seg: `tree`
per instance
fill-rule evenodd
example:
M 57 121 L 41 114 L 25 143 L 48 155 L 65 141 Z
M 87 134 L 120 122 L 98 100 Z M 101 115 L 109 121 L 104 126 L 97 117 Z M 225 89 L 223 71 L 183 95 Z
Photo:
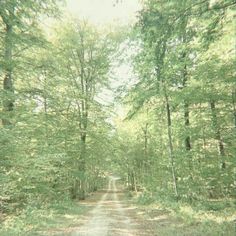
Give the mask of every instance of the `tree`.
M 68 82 L 71 88 L 71 91 L 74 95 L 71 105 L 76 107 L 79 127 L 80 140 L 78 144 L 80 152 L 79 157 L 75 159 L 75 164 L 77 167 L 77 171 L 79 174 L 79 179 L 75 180 L 73 191 L 75 197 L 77 197 L 77 192 L 80 200 L 85 198 L 86 186 L 87 141 L 88 129 L 90 117 L 90 113 L 94 103 L 96 102 L 95 97 L 98 92 L 99 86 L 106 84 L 108 77 L 107 77 L 110 65 L 110 54 L 113 50 L 113 46 L 108 37 L 98 33 L 92 26 L 85 22 L 72 22 L 65 26 L 64 31 L 62 34 L 62 38 L 59 39 L 58 46 L 63 63 L 64 76 L 68 77 Z M 64 44 L 65 40 L 68 44 Z
M 58 9 L 55 0 L 46 0 L 38 2 L 34 1 L 21 2 L 13 0 L 5 0 L 1 1 L 0 14 L 0 22 L 3 34 L 4 39 L 3 48 L 3 83 L 3 88 L 5 95 L 3 101 L 3 109 L 4 115 L 2 119 L 3 126 L 7 126 L 12 123 L 10 118 L 13 111 L 15 98 L 14 93 L 14 86 L 13 82 L 14 70 L 16 66 L 17 59 L 23 51 L 34 45 L 39 44 L 43 39 L 37 31 L 38 20 L 41 14 L 55 15 Z
M 213 143 L 217 142 L 221 167 L 225 168 L 231 154 L 226 154 L 226 145 L 224 135 L 231 139 L 233 135 L 225 135 L 223 126 L 231 130 L 230 120 L 233 114 L 229 112 L 225 120 L 222 115 L 227 113 L 233 84 L 232 85 L 232 64 L 234 60 L 231 56 L 232 47 L 228 40 L 233 39 L 232 34 L 228 39 L 221 33 L 226 30 L 229 36 L 232 29 L 230 21 L 232 17 L 232 7 L 234 3 L 230 1 L 227 5 L 222 2 L 213 4 L 208 1 L 195 2 L 191 1 L 168 1 L 145 1 L 143 10 L 139 13 L 139 21 L 136 27 L 136 37 L 140 38 L 136 41 L 139 46 L 139 51 L 134 62 L 134 66 L 138 79 L 128 95 L 132 109 L 128 116 L 132 118 L 137 112 L 142 113 L 142 109 L 148 101 L 156 100 L 155 108 L 165 106 L 167 129 L 165 133 L 169 143 L 170 157 L 170 170 L 173 176 L 172 181 L 173 186 L 179 185 L 175 195 L 186 196 L 191 199 L 197 197 L 197 193 L 203 183 L 203 179 L 209 176 L 205 188 L 211 196 L 224 194 L 224 189 L 217 190 L 220 184 L 211 189 L 215 183 L 211 182 L 211 177 L 222 181 L 221 184 L 226 187 L 230 178 L 232 160 L 228 172 L 225 172 L 223 178 L 218 169 L 219 162 L 214 159 L 209 162 L 195 153 L 202 152 L 199 142 L 203 137 L 203 146 L 208 149 L 204 156 L 213 156 L 215 152 Z M 207 169 L 210 165 L 214 166 L 209 173 Z M 232 150 L 229 143 L 228 151 Z M 218 46 L 223 42 L 225 46 Z M 225 71 L 227 67 L 229 74 Z M 200 173 L 202 179 L 198 178 Z M 224 59 L 221 53 L 224 52 Z M 179 116 L 182 110 L 183 115 Z M 215 107 L 217 102 L 219 107 Z M 190 123 L 190 113 L 192 118 Z M 201 115 L 201 119 L 197 118 Z M 179 189 L 179 194 L 176 193 Z

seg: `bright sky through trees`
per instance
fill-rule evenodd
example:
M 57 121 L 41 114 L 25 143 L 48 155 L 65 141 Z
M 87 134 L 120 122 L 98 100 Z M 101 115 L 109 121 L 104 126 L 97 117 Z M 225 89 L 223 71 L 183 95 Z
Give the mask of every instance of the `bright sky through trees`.
M 120 1 L 118 2 L 115 0 L 67 0 L 67 5 L 68 13 L 73 15 L 73 17 L 87 20 L 98 27 L 98 26 L 111 25 L 126 25 L 134 22 L 138 11 L 142 8 L 139 0 Z M 133 76 L 131 66 L 127 63 L 123 63 L 119 66 L 116 65 L 116 67 L 111 73 L 112 77 L 117 79 L 112 79 L 112 85 L 113 91 L 122 84 L 130 81 Z M 97 96 L 98 101 L 108 103 L 112 102 L 114 95 L 110 90 L 105 89 Z
M 73 16 L 87 19 L 93 23 L 97 25 L 104 24 L 110 24 L 117 21 L 120 23 L 126 24 L 135 19 L 136 12 L 140 9 L 140 5 L 139 0 L 120 1 L 117 5 L 115 0 L 68 0 L 67 2 L 68 6 L 68 10 Z

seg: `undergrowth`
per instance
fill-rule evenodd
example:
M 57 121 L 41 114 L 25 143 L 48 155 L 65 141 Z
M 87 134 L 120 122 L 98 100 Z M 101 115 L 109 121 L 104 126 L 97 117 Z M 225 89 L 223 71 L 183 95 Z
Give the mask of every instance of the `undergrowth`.
M 206 199 L 191 201 L 185 199 L 181 199 L 177 201 L 174 197 L 155 194 L 146 191 L 146 192 L 136 194 L 133 199 L 138 208 L 144 210 L 147 217 L 156 219 L 154 224 L 156 235 L 175 236 L 214 236 L 234 236 L 236 231 L 236 221 L 235 200 L 231 199 Z
M 76 225 L 80 216 L 85 210 L 84 206 L 79 205 L 79 203 L 68 200 L 62 201 L 56 201 L 49 203 L 51 204 L 43 205 L 40 207 L 33 205 L 28 205 L 27 207 L 17 214 L 8 215 L 5 219 L 0 225 L 0 236 L 7 236 L 26 235 L 28 236 L 45 235 L 45 232 L 50 229 L 56 229 Z

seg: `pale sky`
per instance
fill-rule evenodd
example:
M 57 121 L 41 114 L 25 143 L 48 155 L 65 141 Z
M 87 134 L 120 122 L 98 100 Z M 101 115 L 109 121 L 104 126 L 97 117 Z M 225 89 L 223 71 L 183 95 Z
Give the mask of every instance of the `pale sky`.
M 115 0 L 67 0 L 67 7 L 69 14 L 70 14 L 77 18 L 86 19 L 95 24 L 98 25 L 110 24 L 117 21 L 122 24 L 130 23 L 135 20 L 136 12 L 142 7 L 138 0 L 120 0 L 117 4 Z

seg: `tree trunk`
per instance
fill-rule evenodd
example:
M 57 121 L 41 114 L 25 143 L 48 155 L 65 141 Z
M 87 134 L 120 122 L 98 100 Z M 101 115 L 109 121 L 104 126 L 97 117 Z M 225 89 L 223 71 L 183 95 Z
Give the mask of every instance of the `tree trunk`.
M 78 196 L 79 200 L 83 200 L 85 199 L 86 189 L 86 156 L 86 134 L 82 134 L 81 137 L 81 147 L 79 162 L 79 174 L 80 178 L 79 183 L 80 181 L 79 187 L 79 191 Z
M 184 114 L 185 122 L 185 126 L 188 131 L 190 123 L 189 112 L 189 106 L 187 102 L 185 102 L 184 105 Z M 187 151 L 190 151 L 191 149 L 191 144 L 190 137 L 188 134 L 185 139 L 185 147 Z
M 147 154 L 148 140 L 147 131 L 148 133 L 148 123 L 146 123 L 145 126 L 144 130 L 143 128 L 144 136 L 144 154 L 146 165 L 148 161 L 147 158 Z
M 186 130 L 189 130 L 190 123 L 189 110 L 189 105 L 187 101 L 184 101 L 184 114 L 185 126 Z M 185 65 L 184 63 L 183 74 L 183 88 L 186 87 L 187 79 L 187 66 L 185 61 L 187 56 L 186 52 L 183 53 L 183 58 Z M 190 151 L 191 149 L 191 144 L 190 137 L 188 134 L 185 138 L 185 147 L 187 151 Z M 183 43 L 186 43 L 185 37 L 184 35 Z
M 3 84 L 3 88 L 6 96 L 3 101 L 3 107 L 4 117 L 2 121 L 3 126 L 8 126 L 12 124 L 11 120 L 10 119 L 12 112 L 14 108 L 14 91 L 12 73 L 12 38 L 13 28 L 11 24 L 5 22 L 6 26 L 5 45 L 5 47 L 4 60 L 6 64 L 5 68 L 5 72 Z
M 148 157 L 148 123 L 146 123 L 144 128 L 142 128 L 143 133 L 144 137 L 144 142 L 143 146 L 144 145 L 143 149 L 144 161 L 141 162 L 143 163 L 142 166 L 144 168 L 141 168 L 143 173 L 142 172 L 143 177 L 143 181 L 145 181 L 145 179 L 149 174 L 150 176 L 150 171 L 148 170 L 150 170 L 148 162 L 149 162 Z
M 182 56 L 183 64 L 182 74 L 183 78 L 183 87 L 184 89 L 187 85 L 186 84 L 188 79 L 187 60 L 189 60 L 186 48 L 185 48 L 184 48 Z M 186 16 L 182 18 L 182 42 L 184 46 L 185 47 L 187 46 L 188 42 L 187 37 L 187 33 L 188 15 L 186 15 Z M 184 112 L 185 126 L 186 130 L 189 130 L 190 123 L 189 112 L 189 105 L 187 101 L 184 101 Z M 191 149 L 191 142 L 190 137 L 188 134 L 185 138 L 185 149 L 188 151 L 192 150 Z M 182 6 L 184 10 L 186 7 L 186 0 L 185 0 L 183 1 L 182 2 L 183 6 Z
M 133 191 L 137 192 L 137 185 L 136 181 L 135 172 L 134 170 L 130 170 L 128 176 L 129 174 L 129 187 L 131 191 Z
M 234 122 L 234 126 L 236 130 L 236 88 L 233 92 L 232 90 L 232 100 L 233 110 Z
M 165 95 L 166 108 L 167 120 L 168 135 L 169 147 L 169 153 L 171 168 L 173 183 L 174 192 L 177 198 L 179 197 L 178 193 L 177 182 L 176 173 L 174 163 L 173 145 L 172 136 L 172 132 L 171 113 L 170 108 L 168 94 L 167 96 L 166 90 L 164 91 Z
M 225 157 L 225 153 L 224 144 L 221 135 L 220 128 L 218 124 L 218 121 L 216 113 L 215 102 L 213 101 L 211 101 L 210 104 L 212 116 L 212 121 L 213 127 L 215 131 L 215 137 L 218 142 L 218 146 L 219 154 L 221 158 L 221 168 L 224 169 L 226 168 Z
M 47 81 L 47 76 L 45 72 L 43 80 L 43 89 L 44 87 L 43 94 L 43 100 L 44 110 L 45 132 L 45 138 L 44 142 L 45 140 L 44 148 L 47 153 L 47 150 L 49 146 L 49 137 L 48 120 L 48 107 L 47 90 L 47 86 L 48 88 Z

